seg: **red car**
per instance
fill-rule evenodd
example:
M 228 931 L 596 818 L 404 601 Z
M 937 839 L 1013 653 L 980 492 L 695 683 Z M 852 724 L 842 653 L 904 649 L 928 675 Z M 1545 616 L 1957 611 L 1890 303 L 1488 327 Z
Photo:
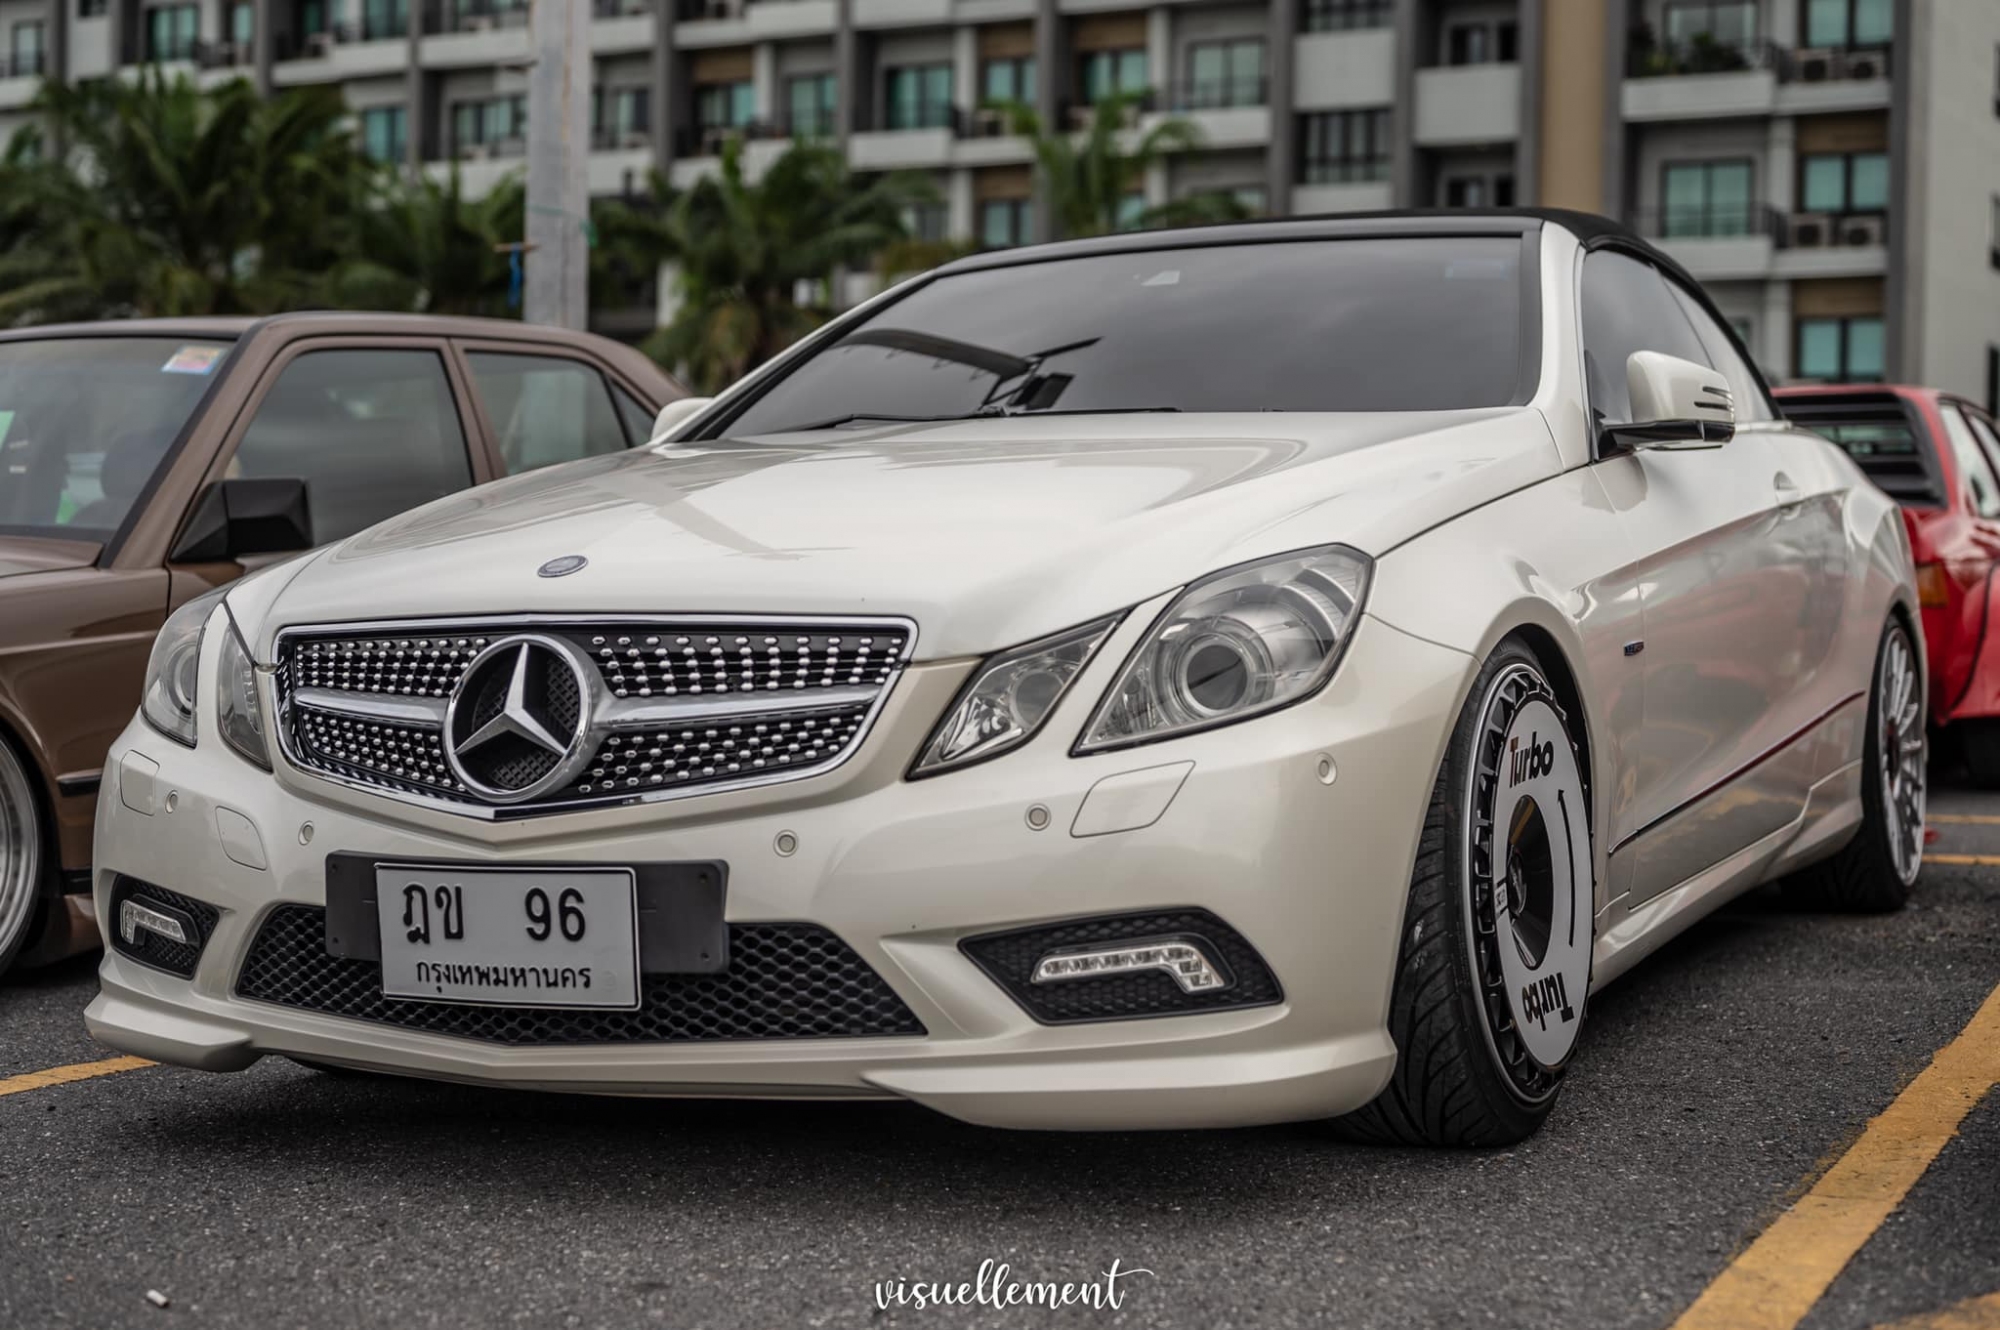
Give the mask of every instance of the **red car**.
M 1843 447 L 1876 485 L 1901 503 L 1914 554 L 1929 660 L 1931 722 L 1957 741 L 1970 775 L 1983 786 L 2000 787 L 2000 643 L 1988 648 L 1989 630 L 2000 636 L 2000 613 L 1994 609 L 1996 559 L 2000 559 L 2000 431 L 1985 410 L 1964 398 L 1922 387 L 1836 385 L 1785 388 L 1776 394 L 1787 417 Z

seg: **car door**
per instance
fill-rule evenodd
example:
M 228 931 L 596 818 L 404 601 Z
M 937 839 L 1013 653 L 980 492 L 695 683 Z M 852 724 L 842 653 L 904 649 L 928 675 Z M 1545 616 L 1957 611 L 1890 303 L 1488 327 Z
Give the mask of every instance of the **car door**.
M 555 347 L 516 343 L 459 342 L 458 346 L 499 471 L 515 475 L 559 463 L 621 452 L 648 439 L 654 413 L 633 392 L 609 379 L 596 362 Z
M 315 338 L 304 340 L 275 356 L 215 459 L 206 482 L 237 478 L 299 478 L 306 483 L 313 545 L 334 542 L 402 512 L 493 477 L 468 425 L 470 400 L 441 338 Z M 177 600 L 246 571 L 238 565 L 179 564 L 174 567 Z
M 1645 637 L 1626 649 L 1641 658 L 1645 723 L 1625 753 L 1630 812 L 1611 849 L 1613 885 L 1635 906 L 1787 825 L 1799 815 L 1813 776 L 1811 746 L 1791 743 L 1812 661 L 1807 656 L 1822 572 L 1814 566 L 1815 542 L 1803 536 L 1787 509 L 1800 498 L 1772 409 L 1752 377 L 1736 437 L 1720 446 L 1632 451 L 1600 458 L 1594 465 L 1638 552 L 1631 573 L 1640 590 Z M 1709 350 L 1660 270 L 1622 251 L 1598 250 L 1587 255 L 1583 266 L 1581 321 L 1593 429 L 1632 419 L 1625 364 L 1633 351 L 1652 350 L 1712 366 Z

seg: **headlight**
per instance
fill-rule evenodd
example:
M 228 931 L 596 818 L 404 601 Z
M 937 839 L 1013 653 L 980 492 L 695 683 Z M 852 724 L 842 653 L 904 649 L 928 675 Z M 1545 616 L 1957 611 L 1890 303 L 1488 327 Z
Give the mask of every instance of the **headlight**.
M 972 677 L 930 739 L 910 774 L 915 779 L 991 758 L 1023 744 L 1036 733 L 1120 619 L 1121 614 L 991 656 Z
M 192 748 L 196 742 L 196 707 L 199 655 L 204 625 L 224 591 L 217 589 L 190 600 L 168 618 L 152 646 L 143 687 L 141 711 L 146 720 L 167 737 Z
M 1194 583 L 1168 608 L 1129 659 L 1087 727 L 1076 752 L 1102 751 L 1230 723 L 1298 702 L 1316 692 L 1332 674 L 1365 594 L 1370 564 L 1365 556 L 1344 547 L 1328 546 L 1234 568 Z
M 253 662 L 232 616 L 225 613 L 223 642 L 218 661 L 216 700 L 219 730 L 225 743 L 242 757 L 267 771 L 271 769 Z

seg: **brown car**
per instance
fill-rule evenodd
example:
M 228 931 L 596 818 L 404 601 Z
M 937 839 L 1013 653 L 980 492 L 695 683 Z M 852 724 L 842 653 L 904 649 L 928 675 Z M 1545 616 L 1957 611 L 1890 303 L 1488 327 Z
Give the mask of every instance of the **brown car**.
M 153 320 L 35 328 L 0 334 L 0 974 L 21 954 L 55 957 L 88 943 L 93 931 L 73 894 L 87 891 L 96 792 L 106 749 L 136 709 L 151 642 L 166 616 L 189 598 L 299 550 L 340 539 L 413 506 L 501 476 L 644 443 L 659 408 L 686 393 L 638 351 L 591 335 L 505 321 L 359 313 L 296 313 L 261 319 Z

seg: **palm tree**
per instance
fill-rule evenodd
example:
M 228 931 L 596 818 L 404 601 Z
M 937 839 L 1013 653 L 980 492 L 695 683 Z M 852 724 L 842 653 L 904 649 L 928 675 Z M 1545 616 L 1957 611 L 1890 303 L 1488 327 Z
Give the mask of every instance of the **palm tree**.
M 665 365 L 678 368 L 697 391 L 714 392 L 772 357 L 831 315 L 833 279 L 843 267 L 860 266 L 905 234 L 904 209 L 935 198 L 933 187 L 921 178 L 893 175 L 862 181 L 851 175 L 839 150 L 816 142 L 795 142 L 753 183 L 745 177 L 740 142 L 730 142 L 723 151 L 719 171 L 675 198 L 660 220 L 661 249 L 677 263 L 677 314 L 647 342 L 647 350 Z
M 299 89 L 266 101 L 241 79 L 204 93 L 183 75 L 170 81 L 152 69 L 133 82 L 115 79 L 73 85 L 45 83 L 35 108 L 72 152 L 67 161 L 10 162 L 10 192 L 32 219 L 19 243 L 34 271 L 24 274 L 17 263 L 0 281 L 0 323 L 54 317 L 262 313 L 307 303 L 326 272 L 352 245 L 352 226 L 371 171 L 354 140 L 343 101 L 332 89 Z
M 1035 112 L 1019 105 L 1010 109 L 1014 133 L 1030 139 L 1036 161 L 1037 184 L 1050 202 L 1051 217 L 1058 236 L 1075 239 L 1120 231 L 1241 219 L 1248 211 L 1229 193 L 1207 192 L 1153 206 L 1133 206 L 1142 197 L 1147 173 L 1171 154 L 1200 148 L 1204 140 L 1197 125 L 1180 117 L 1165 117 L 1141 131 L 1131 128 L 1143 98 L 1130 93 L 1108 97 L 1095 105 L 1088 126 L 1078 135 L 1046 132 Z
M 411 180 L 386 172 L 355 219 L 356 244 L 352 253 L 330 273 L 322 291 L 327 302 L 341 306 L 431 313 L 506 317 L 514 313 L 512 260 L 501 247 L 522 240 L 525 191 L 519 175 L 506 175 L 483 196 L 467 199 L 455 166 L 443 183 L 424 175 Z

